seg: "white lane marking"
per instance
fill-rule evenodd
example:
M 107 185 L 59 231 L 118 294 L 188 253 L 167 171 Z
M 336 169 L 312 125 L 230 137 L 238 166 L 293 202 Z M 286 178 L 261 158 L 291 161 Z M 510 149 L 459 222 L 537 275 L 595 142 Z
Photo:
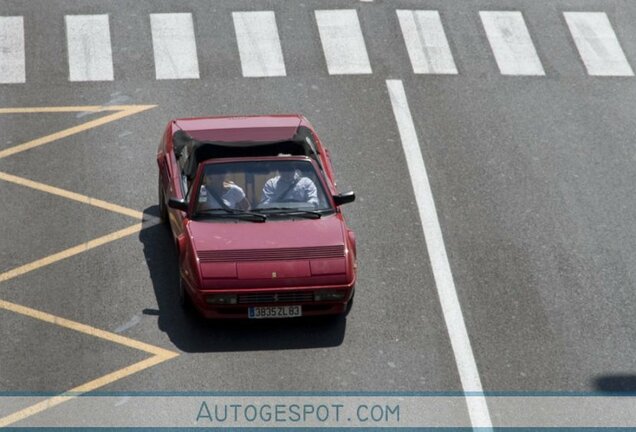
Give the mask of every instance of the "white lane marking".
M 607 16 L 605 12 L 564 12 L 564 16 L 580 55 L 589 75 L 598 76 L 634 76 L 633 70 L 628 62 Z
M 545 75 L 543 67 L 538 56 L 522 15 L 520 11 L 480 11 L 480 16 L 499 69 L 502 75 Z
M 315 10 L 316 20 L 329 74 L 333 75 L 346 74 L 371 74 L 372 72 L 364 40 L 356 10 Z
M 156 79 L 199 79 L 199 68 L 196 44 L 192 17 L 191 13 L 160 13 L 158 14 L 150 14 L 154 57 L 155 63 Z
M 274 11 L 255 11 L 251 12 L 232 12 L 242 70 L 243 77 L 261 77 L 286 76 L 286 71 Z
M 466 401 L 472 426 L 482 428 L 493 428 L 477 367 L 458 298 L 445 247 L 435 205 L 417 135 L 403 85 L 401 80 L 386 80 L 387 87 L 403 147 L 421 221 L 431 265 L 442 310 L 464 393 L 477 392 L 477 395 L 466 395 Z
M 11 16 L 9 17 L 0 17 L 0 84 L 5 83 L 23 83 L 26 81 L 25 72 L 25 52 L 24 29 L 24 21 L 22 16 Z
M 68 51 L 69 75 L 69 81 L 110 81 L 114 79 L 109 19 L 109 15 L 104 14 L 100 15 L 65 15 Z
M 414 73 L 419 74 L 458 74 L 444 30 L 439 13 L 435 10 L 398 10 L 396 11 Z

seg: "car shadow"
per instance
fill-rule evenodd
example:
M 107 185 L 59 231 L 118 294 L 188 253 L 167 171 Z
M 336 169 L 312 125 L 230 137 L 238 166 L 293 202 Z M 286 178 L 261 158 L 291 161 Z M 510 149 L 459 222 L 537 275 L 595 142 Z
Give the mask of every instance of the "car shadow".
M 612 393 L 629 393 L 636 396 L 636 375 L 622 374 L 614 374 L 612 375 L 607 375 L 599 376 L 594 379 L 594 386 L 597 391 Z
M 177 256 L 169 228 L 160 224 L 142 230 L 139 235 L 159 309 L 147 308 L 141 312 L 146 315 L 157 315 L 159 329 L 165 332 L 176 347 L 185 352 L 219 352 L 298 349 L 340 346 L 343 342 L 346 326 L 346 318 L 309 318 L 278 320 L 256 320 L 208 321 L 186 313 L 178 302 L 178 275 Z M 151 206 L 144 211 L 144 215 L 158 217 L 158 206 Z

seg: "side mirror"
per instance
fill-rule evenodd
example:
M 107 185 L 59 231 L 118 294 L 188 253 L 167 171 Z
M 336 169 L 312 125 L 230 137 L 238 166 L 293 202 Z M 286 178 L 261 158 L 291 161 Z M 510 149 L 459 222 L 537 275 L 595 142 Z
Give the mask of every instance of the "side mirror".
M 188 208 L 188 203 L 184 200 L 179 200 L 174 198 L 170 198 L 168 202 L 168 207 L 186 212 L 187 212 Z
M 336 205 L 338 206 L 344 204 L 352 202 L 355 200 L 355 194 L 352 190 L 348 192 L 342 193 L 338 195 L 334 195 L 333 197 Z

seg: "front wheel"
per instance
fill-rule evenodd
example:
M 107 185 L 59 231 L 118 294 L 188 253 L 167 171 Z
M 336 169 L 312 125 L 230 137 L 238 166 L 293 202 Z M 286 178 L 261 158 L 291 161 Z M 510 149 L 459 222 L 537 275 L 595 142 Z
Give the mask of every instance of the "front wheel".
M 355 294 L 355 290 L 354 293 L 349 301 L 348 301 L 345 312 L 344 311 L 344 316 L 348 316 L 353 306 Z
M 169 220 L 168 215 L 168 210 L 165 201 L 165 196 L 162 185 L 161 177 L 159 177 L 158 186 L 158 193 L 159 213 L 160 219 L 163 224 L 167 225 Z
M 187 312 L 191 312 L 193 308 L 192 301 L 189 295 L 186 290 L 184 281 L 180 275 L 179 280 L 178 294 L 179 302 L 180 306 Z

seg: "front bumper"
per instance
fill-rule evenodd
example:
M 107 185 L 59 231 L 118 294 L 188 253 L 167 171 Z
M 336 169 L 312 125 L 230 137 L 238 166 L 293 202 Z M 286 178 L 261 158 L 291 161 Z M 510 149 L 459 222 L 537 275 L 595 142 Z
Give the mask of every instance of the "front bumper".
M 242 297 L 271 297 L 272 295 L 283 298 L 289 298 L 290 294 L 298 294 L 298 298 L 305 298 L 300 301 L 267 301 L 242 303 L 228 305 L 210 304 L 205 301 L 207 295 L 218 294 L 219 291 L 207 291 L 194 290 L 190 287 L 185 286 L 194 306 L 203 317 L 210 319 L 248 319 L 248 308 L 255 306 L 275 306 L 298 305 L 302 306 L 302 316 L 338 315 L 346 312 L 348 303 L 353 295 L 355 282 L 349 285 L 293 288 L 285 289 L 264 289 L 258 290 L 254 289 L 230 291 L 223 290 L 222 294 L 235 294 Z M 319 301 L 307 300 L 308 294 L 321 290 L 345 291 L 344 300 L 332 301 Z

